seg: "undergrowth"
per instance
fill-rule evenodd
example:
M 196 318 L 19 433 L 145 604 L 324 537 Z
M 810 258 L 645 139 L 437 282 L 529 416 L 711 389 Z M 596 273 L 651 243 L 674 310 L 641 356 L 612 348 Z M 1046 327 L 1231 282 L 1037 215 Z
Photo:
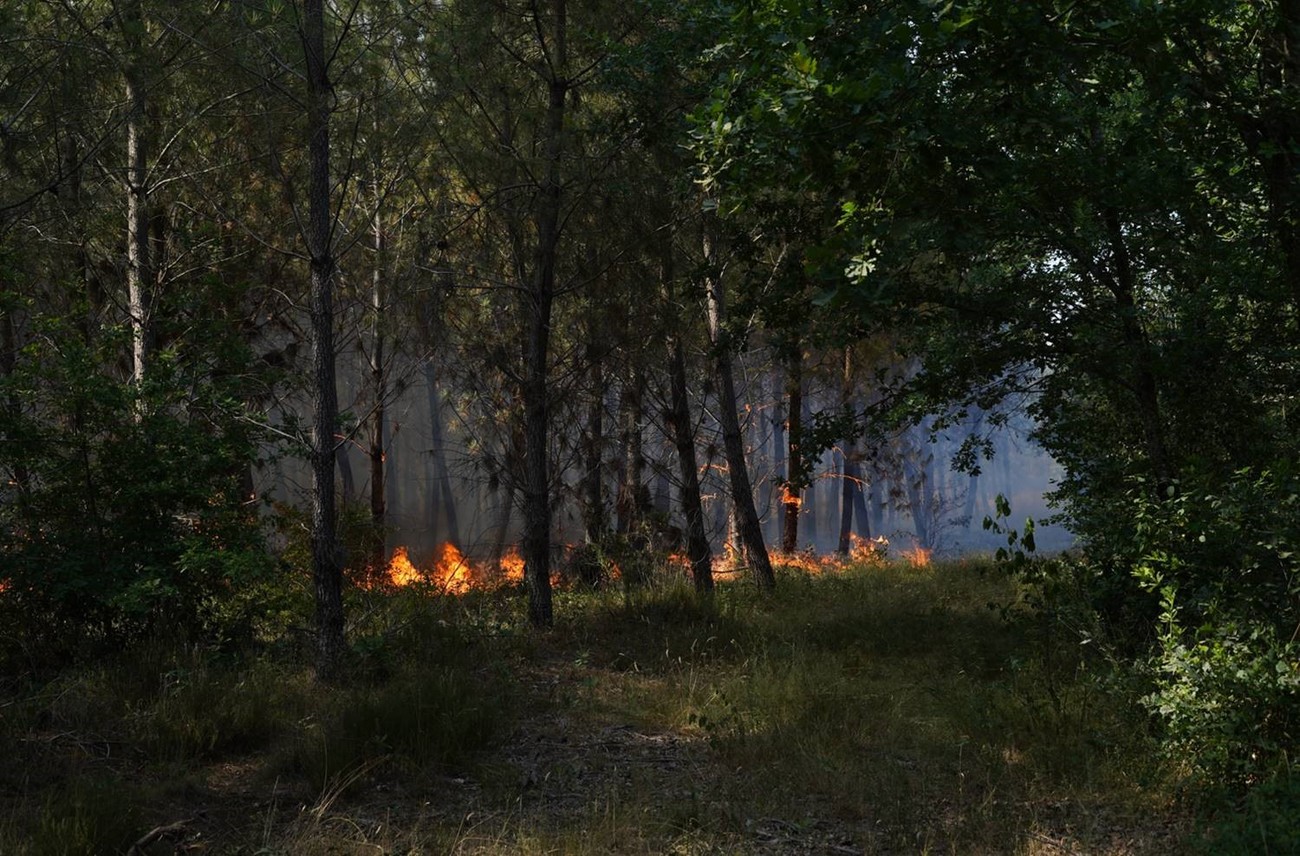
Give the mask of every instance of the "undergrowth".
M 895 852 L 1030 853 L 1072 848 L 1081 852 L 1171 852 L 1188 841 L 1149 819 L 1171 816 L 1173 802 L 1132 688 L 1117 685 L 1100 640 L 1067 612 L 1046 612 L 1023 582 L 988 562 L 956 562 L 920 568 L 883 563 L 815 575 L 785 567 L 774 596 L 737 581 L 702 599 L 680 578 L 663 578 L 645 587 L 557 592 L 555 631 L 529 632 L 517 592 L 475 593 L 462 599 L 356 593 L 351 681 L 319 687 L 290 646 L 239 656 L 162 641 L 12 692 L 0 710 L 0 748 L 20 762 L 0 772 L 0 853 L 118 853 L 135 836 L 193 806 L 233 802 L 221 846 L 265 853 L 372 852 L 579 853 Z M 245 807 L 212 781 L 212 772 L 241 764 L 254 770 L 244 785 L 262 795 L 259 810 Z M 1226 844 L 1249 835 L 1233 826 L 1221 818 L 1213 840 Z M 639 766 L 619 741 L 653 747 L 652 762 Z M 1258 806 L 1253 817 L 1271 825 L 1285 794 Z M 548 753 L 562 753 L 564 764 L 531 770 Z M 528 742 L 547 723 L 561 733 Z

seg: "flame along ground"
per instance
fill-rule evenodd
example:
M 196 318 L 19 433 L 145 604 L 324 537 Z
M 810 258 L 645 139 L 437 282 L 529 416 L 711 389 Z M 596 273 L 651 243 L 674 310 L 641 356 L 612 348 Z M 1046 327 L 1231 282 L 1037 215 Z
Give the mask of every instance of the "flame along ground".
M 476 589 L 489 590 L 523 582 L 524 560 L 514 546 L 502 556 L 496 568 L 469 559 L 452 543 L 446 542 L 437 549 L 437 561 L 427 570 L 422 570 L 413 563 L 405 546 L 397 546 L 384 573 L 378 580 L 368 579 L 358 584 L 364 589 L 401 588 L 420 585 L 444 594 L 461 595 Z M 842 570 L 850 564 L 879 563 L 886 559 L 890 542 L 883 537 L 864 539 L 854 535 L 849 556 L 819 555 L 809 551 L 774 557 L 775 563 L 788 568 L 795 568 L 810 574 L 820 574 Z M 742 564 L 728 545 L 721 562 L 715 561 L 714 574 L 724 579 L 740 575 Z M 918 545 L 900 551 L 901 558 L 914 568 L 925 568 L 931 562 L 932 550 Z M 669 563 L 689 576 L 691 569 L 690 558 L 683 553 L 672 553 L 667 558 Z M 0 595 L 12 587 L 9 580 L 0 578 Z M 552 574 L 552 584 L 558 586 L 564 581 L 558 572 Z M 618 578 L 618 568 L 614 566 L 611 578 Z
M 377 580 L 363 583 L 362 588 L 402 588 L 410 586 L 424 586 L 444 594 L 461 595 L 475 589 L 490 589 L 522 582 L 524 562 L 515 548 L 511 548 L 502 558 L 496 567 L 469 559 L 453 543 L 445 542 L 436 551 L 436 557 L 431 567 L 422 570 L 411 561 L 407 546 L 396 547 L 387 567 Z
M 477 562 L 467 557 L 455 545 L 448 542 L 437 548 L 432 565 L 423 570 L 410 559 L 408 548 L 397 546 L 385 571 L 377 581 L 363 584 L 364 588 L 402 588 L 421 585 L 432 591 L 450 595 L 462 595 L 473 590 L 489 590 L 523 582 L 524 561 L 516 548 L 511 548 L 495 567 L 490 563 Z M 884 536 L 870 539 L 853 536 L 849 555 L 820 555 L 809 551 L 773 556 L 775 564 L 812 574 L 834 573 L 856 564 L 877 564 L 887 560 L 890 544 Z M 715 561 L 714 574 L 723 579 L 740 576 L 743 564 L 729 548 Z M 899 557 L 914 569 L 929 566 L 932 551 L 918 544 L 899 551 Z M 690 559 L 683 553 L 672 553 L 667 558 L 669 565 L 690 576 Z M 552 574 L 552 584 L 558 586 L 564 583 L 562 574 L 557 571 Z M 609 576 L 616 579 L 619 575 L 615 566 Z

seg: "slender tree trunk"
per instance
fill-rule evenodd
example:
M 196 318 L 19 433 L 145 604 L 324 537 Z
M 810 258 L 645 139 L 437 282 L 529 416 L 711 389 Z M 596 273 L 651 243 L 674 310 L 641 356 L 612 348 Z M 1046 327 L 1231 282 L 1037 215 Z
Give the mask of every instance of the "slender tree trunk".
M 774 407 L 772 422 L 773 441 L 772 470 L 774 480 L 780 478 L 787 465 L 786 460 L 786 419 L 783 401 L 778 397 Z M 779 505 L 773 514 L 778 542 L 784 546 L 784 536 L 785 526 L 784 503 L 785 491 L 781 490 L 775 494 Z M 772 512 L 772 507 L 769 503 L 768 510 Z M 774 391 L 779 385 L 774 383 Z
M 0 376 L 6 379 L 11 378 L 17 367 L 18 342 L 12 309 L 0 306 Z M 19 506 L 26 505 L 30 492 L 30 470 L 19 459 L 15 459 L 10 473 L 18 495 Z M 16 420 L 21 416 L 22 406 L 17 394 L 11 390 L 7 396 L 4 404 L 11 418 Z
M 147 130 L 148 114 L 145 87 L 140 66 L 142 50 L 141 44 L 144 21 L 140 0 L 132 0 L 124 6 L 124 30 L 127 34 L 128 54 L 125 81 L 127 108 L 127 286 L 132 345 L 132 382 L 137 385 L 143 382 L 151 349 L 150 260 L 150 220 L 147 166 Z
M 341 494 L 345 504 L 355 498 L 356 488 L 348 444 L 344 442 L 336 442 L 335 457 L 341 482 Z
M 385 532 L 387 506 L 385 476 L 386 451 L 385 447 L 386 407 L 388 395 L 387 346 L 383 317 L 386 307 L 385 284 L 383 271 L 386 241 L 380 209 L 381 195 L 376 179 L 374 199 L 375 209 L 372 221 L 374 260 L 371 297 L 372 347 L 370 371 L 373 406 L 371 417 L 368 455 L 370 468 L 370 504 L 373 539 L 371 567 L 377 570 L 383 567 L 387 555 Z
M 434 500 L 435 510 L 428 522 L 432 530 L 437 531 L 437 518 L 439 509 L 446 526 L 444 539 L 460 547 L 461 542 L 459 530 L 457 504 L 452 484 L 446 452 L 441 398 L 434 359 L 425 360 L 424 367 L 430 423 L 431 454 L 434 471 L 434 486 L 430 489 L 439 497 Z
M 783 507 L 782 552 L 788 555 L 794 553 L 797 549 L 801 508 L 804 500 L 800 486 L 804 477 L 804 463 L 801 451 L 802 418 L 804 410 L 803 401 L 802 360 L 801 350 L 797 348 L 788 361 L 786 386 L 788 419 L 787 432 L 788 443 L 786 485 L 783 494 Z
M 923 467 L 905 461 L 903 469 L 915 535 L 920 545 L 928 547 L 932 545 L 928 511 L 930 507 L 925 499 L 930 487 Z
M 499 507 L 496 529 L 492 544 L 492 563 L 494 567 L 499 567 L 506 550 L 506 545 L 515 505 L 515 489 L 513 485 L 508 485 L 504 490 L 504 496 Z
M 594 343 L 589 342 L 587 350 L 588 360 L 589 396 L 583 446 L 584 468 L 582 481 L 584 534 L 587 544 L 599 544 L 606 538 L 608 525 L 604 495 L 604 430 L 605 396 L 604 369 L 602 355 Z
M 692 419 L 690 412 L 686 367 L 681 337 L 676 324 L 669 338 L 670 406 L 667 421 L 676 451 L 681 479 L 681 505 L 686 527 L 686 548 L 691 567 L 694 586 L 699 593 L 708 594 L 713 592 L 712 555 L 705 528 Z M 667 302 L 672 305 L 673 272 L 671 258 L 671 248 L 665 248 L 663 278 Z
M 527 322 L 526 367 L 522 393 L 525 417 L 524 553 L 526 582 L 529 595 L 529 619 L 535 627 L 550 627 L 553 621 L 550 575 L 550 530 L 551 516 L 548 456 L 548 363 L 562 192 L 561 167 L 566 100 L 568 92 L 566 40 L 567 28 L 565 0 L 551 0 L 550 7 L 554 21 L 548 56 L 548 104 L 545 117 L 544 163 L 536 217 L 537 241 L 533 273 L 526 298 Z M 536 23 L 540 34 L 544 27 L 540 20 Z
M 707 266 L 714 267 L 704 279 L 710 342 L 714 354 L 715 370 L 718 382 L 718 408 L 734 503 L 739 520 L 740 535 L 758 587 L 766 591 L 775 590 L 775 577 L 763 538 L 749 477 L 742 432 L 738 417 L 730 343 L 726 331 L 726 315 L 725 292 L 720 269 L 716 269 L 715 249 L 709 224 L 706 220 L 704 235 L 704 253 Z
M 304 0 L 303 35 L 307 89 L 307 143 L 309 162 L 309 210 L 306 240 L 310 257 L 310 310 L 313 339 L 313 400 L 314 418 L 311 455 L 312 473 L 312 509 L 311 548 L 316 607 L 316 672 L 319 679 L 328 681 L 338 676 L 345 650 L 341 560 L 336 529 L 334 463 L 337 398 L 333 336 L 333 294 L 335 267 L 331 237 L 330 182 L 330 107 L 331 91 L 325 49 L 323 0 Z
M 860 491 L 860 480 L 857 463 L 857 454 L 856 419 L 853 419 L 854 429 L 842 442 L 842 453 L 841 480 L 842 484 L 839 535 L 836 551 L 842 556 L 848 556 L 851 547 L 855 493 Z M 847 346 L 843 352 L 843 369 L 841 379 L 841 390 L 840 407 L 846 418 L 851 416 L 853 376 L 852 351 Z
M 638 369 L 633 369 L 632 375 L 624 389 L 621 407 L 623 422 L 623 476 L 618 499 L 619 522 L 618 531 L 622 534 L 635 533 L 645 514 L 648 504 L 648 495 L 644 481 L 645 458 L 642 427 L 644 374 Z

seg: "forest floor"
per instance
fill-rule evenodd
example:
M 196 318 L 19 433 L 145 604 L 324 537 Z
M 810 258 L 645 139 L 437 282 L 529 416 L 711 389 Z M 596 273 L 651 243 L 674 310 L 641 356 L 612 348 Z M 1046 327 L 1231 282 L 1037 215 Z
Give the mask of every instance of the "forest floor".
M 284 652 L 226 661 L 182 646 L 163 646 L 0 697 L 0 749 L 9 759 L 0 772 L 0 853 L 165 853 L 297 854 L 332 853 L 640 853 L 837 854 L 882 853 L 1157 854 L 1185 852 L 1194 844 L 1191 818 L 1178 805 L 1141 725 L 1075 626 L 1031 608 L 1020 585 L 986 563 L 958 562 L 922 567 L 886 563 L 817 574 L 785 569 L 775 596 L 761 597 L 743 580 L 722 585 L 713 603 L 702 604 L 677 583 L 632 592 L 564 593 L 557 599 L 557 628 L 545 635 L 526 630 L 517 593 L 365 601 L 354 637 L 360 663 L 350 686 L 321 688 Z

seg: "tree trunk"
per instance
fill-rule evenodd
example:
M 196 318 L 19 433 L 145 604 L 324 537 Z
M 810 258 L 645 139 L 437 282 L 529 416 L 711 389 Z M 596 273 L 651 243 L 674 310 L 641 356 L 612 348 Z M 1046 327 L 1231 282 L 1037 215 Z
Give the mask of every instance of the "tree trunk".
M 618 530 L 620 534 L 634 534 L 643 519 L 648 506 L 648 495 L 644 481 L 645 458 L 642 426 L 644 374 L 638 369 L 633 369 L 632 375 L 624 389 L 621 405 L 623 421 L 623 458 L 622 477 L 618 500 L 619 523 Z
M 774 406 L 772 421 L 772 449 L 772 479 L 779 479 L 786 466 L 786 419 L 783 402 L 778 398 Z M 780 507 L 772 515 L 775 522 L 777 541 L 784 545 L 785 518 L 784 511 L 784 499 L 785 493 L 784 489 L 775 494 Z M 768 509 L 772 513 L 772 506 L 769 502 Z M 774 384 L 774 390 L 778 387 Z
M 675 329 L 669 338 L 670 406 L 666 421 L 671 432 L 678 459 L 681 482 L 681 505 L 685 522 L 686 547 L 695 589 L 703 595 L 713 592 L 712 555 L 705 528 L 692 419 L 690 411 L 685 360 L 680 333 Z M 670 247 L 664 253 L 664 288 L 668 304 L 672 305 L 673 274 Z
M 754 501 L 745 454 L 744 442 L 738 417 L 730 343 L 726 330 L 726 314 L 725 293 L 721 272 L 717 269 L 710 223 L 706 220 L 704 235 L 704 253 L 706 266 L 711 267 L 704 280 L 710 342 L 714 354 L 715 370 L 718 382 L 718 408 L 732 491 L 742 540 L 758 587 L 765 591 L 775 590 L 775 578 L 764 541 Z
M 331 237 L 330 182 L 330 102 L 332 97 L 325 50 L 323 0 L 305 0 L 302 32 L 307 82 L 307 142 L 309 161 L 309 210 L 306 239 L 310 260 L 310 310 L 313 339 L 313 400 L 314 418 L 311 453 L 312 477 L 311 553 L 316 606 L 316 675 L 321 681 L 337 678 L 345 650 L 341 560 L 336 529 L 334 463 L 337 398 L 333 336 L 333 294 L 335 267 Z
M 499 507 L 496 530 L 492 544 L 492 563 L 494 567 L 499 567 L 506 550 L 506 543 L 515 505 L 515 488 L 509 484 L 505 489 L 504 496 Z
M 356 488 L 348 444 L 344 442 L 337 442 L 335 449 L 335 457 L 341 482 L 341 494 L 345 503 L 349 502 L 355 498 Z
M 147 108 L 145 87 L 140 66 L 142 49 L 141 39 L 144 23 L 140 0 L 133 0 L 124 7 L 123 30 L 127 34 L 128 50 L 125 84 L 127 107 L 127 285 L 132 347 L 131 380 L 137 386 L 143 382 L 151 348 L 150 261 L 149 206 L 147 164 Z
M 381 193 L 376 179 L 375 184 L 375 209 L 372 224 L 374 258 L 371 299 L 372 324 L 371 385 L 373 404 L 371 417 L 368 455 L 370 468 L 370 505 L 373 543 L 369 566 L 377 571 L 383 567 L 387 556 L 385 535 L 386 517 L 385 452 L 386 407 L 388 391 L 386 340 L 383 316 L 386 306 L 383 269 L 386 242 L 380 210 Z
M 1119 314 L 1122 335 L 1133 362 L 1133 386 L 1139 419 L 1148 458 L 1155 476 L 1157 496 L 1163 500 L 1177 477 L 1177 471 L 1167 446 L 1150 343 L 1140 321 L 1136 298 L 1136 276 L 1132 268 L 1127 246 L 1117 214 L 1109 208 L 1104 215 L 1115 268 L 1111 283 Z
M 18 344 L 12 309 L 0 305 L 0 376 L 8 380 L 17 369 Z M 26 505 L 30 492 L 30 470 L 16 456 L 10 474 L 18 495 L 18 503 L 20 507 Z M 4 403 L 11 419 L 16 421 L 21 417 L 22 405 L 17 393 L 10 389 Z
M 842 484 L 839 533 L 837 551 L 841 556 L 847 556 L 851 548 L 855 493 L 860 491 L 860 479 L 857 471 L 856 428 L 856 420 L 851 420 L 854 425 L 852 432 L 842 440 L 842 451 L 841 480 Z M 846 418 L 851 417 L 853 375 L 852 352 L 847 346 L 843 353 L 843 369 L 841 379 L 841 392 L 840 407 Z
M 789 556 L 797 550 L 800 514 L 803 501 L 800 485 L 804 476 L 804 464 L 801 451 L 802 418 L 803 414 L 802 355 L 800 350 L 796 349 L 789 359 L 786 384 L 788 421 L 787 426 L 788 449 L 787 458 L 786 485 L 783 494 L 783 507 L 782 552 Z
M 548 58 L 548 104 L 545 117 L 544 171 L 539 189 L 536 219 L 537 241 L 533 273 L 525 299 L 527 314 L 526 366 L 522 392 L 525 418 L 524 553 L 526 583 L 529 595 L 529 618 L 535 627 L 550 627 L 553 621 L 550 575 L 550 534 L 551 512 L 549 489 L 548 437 L 548 363 L 561 204 L 561 167 L 566 100 L 568 92 L 566 41 L 566 0 L 552 0 L 550 7 L 555 20 Z M 539 39 L 545 26 L 537 20 Z
M 461 542 L 459 530 L 456 499 L 454 493 L 446 454 L 441 397 L 437 382 L 437 375 L 434 359 L 425 360 L 424 367 L 430 423 L 431 456 L 434 469 L 434 486 L 430 489 L 440 497 L 434 501 L 435 513 L 430 516 L 429 525 L 432 531 L 437 531 L 437 510 L 440 510 L 446 526 L 444 539 L 460 547 Z
M 604 430 L 605 396 L 604 370 L 602 356 L 594 343 L 589 342 L 587 350 L 589 369 L 589 399 L 583 444 L 584 468 L 582 480 L 582 509 L 585 539 L 588 544 L 599 544 L 606 538 L 608 525 L 604 495 Z

